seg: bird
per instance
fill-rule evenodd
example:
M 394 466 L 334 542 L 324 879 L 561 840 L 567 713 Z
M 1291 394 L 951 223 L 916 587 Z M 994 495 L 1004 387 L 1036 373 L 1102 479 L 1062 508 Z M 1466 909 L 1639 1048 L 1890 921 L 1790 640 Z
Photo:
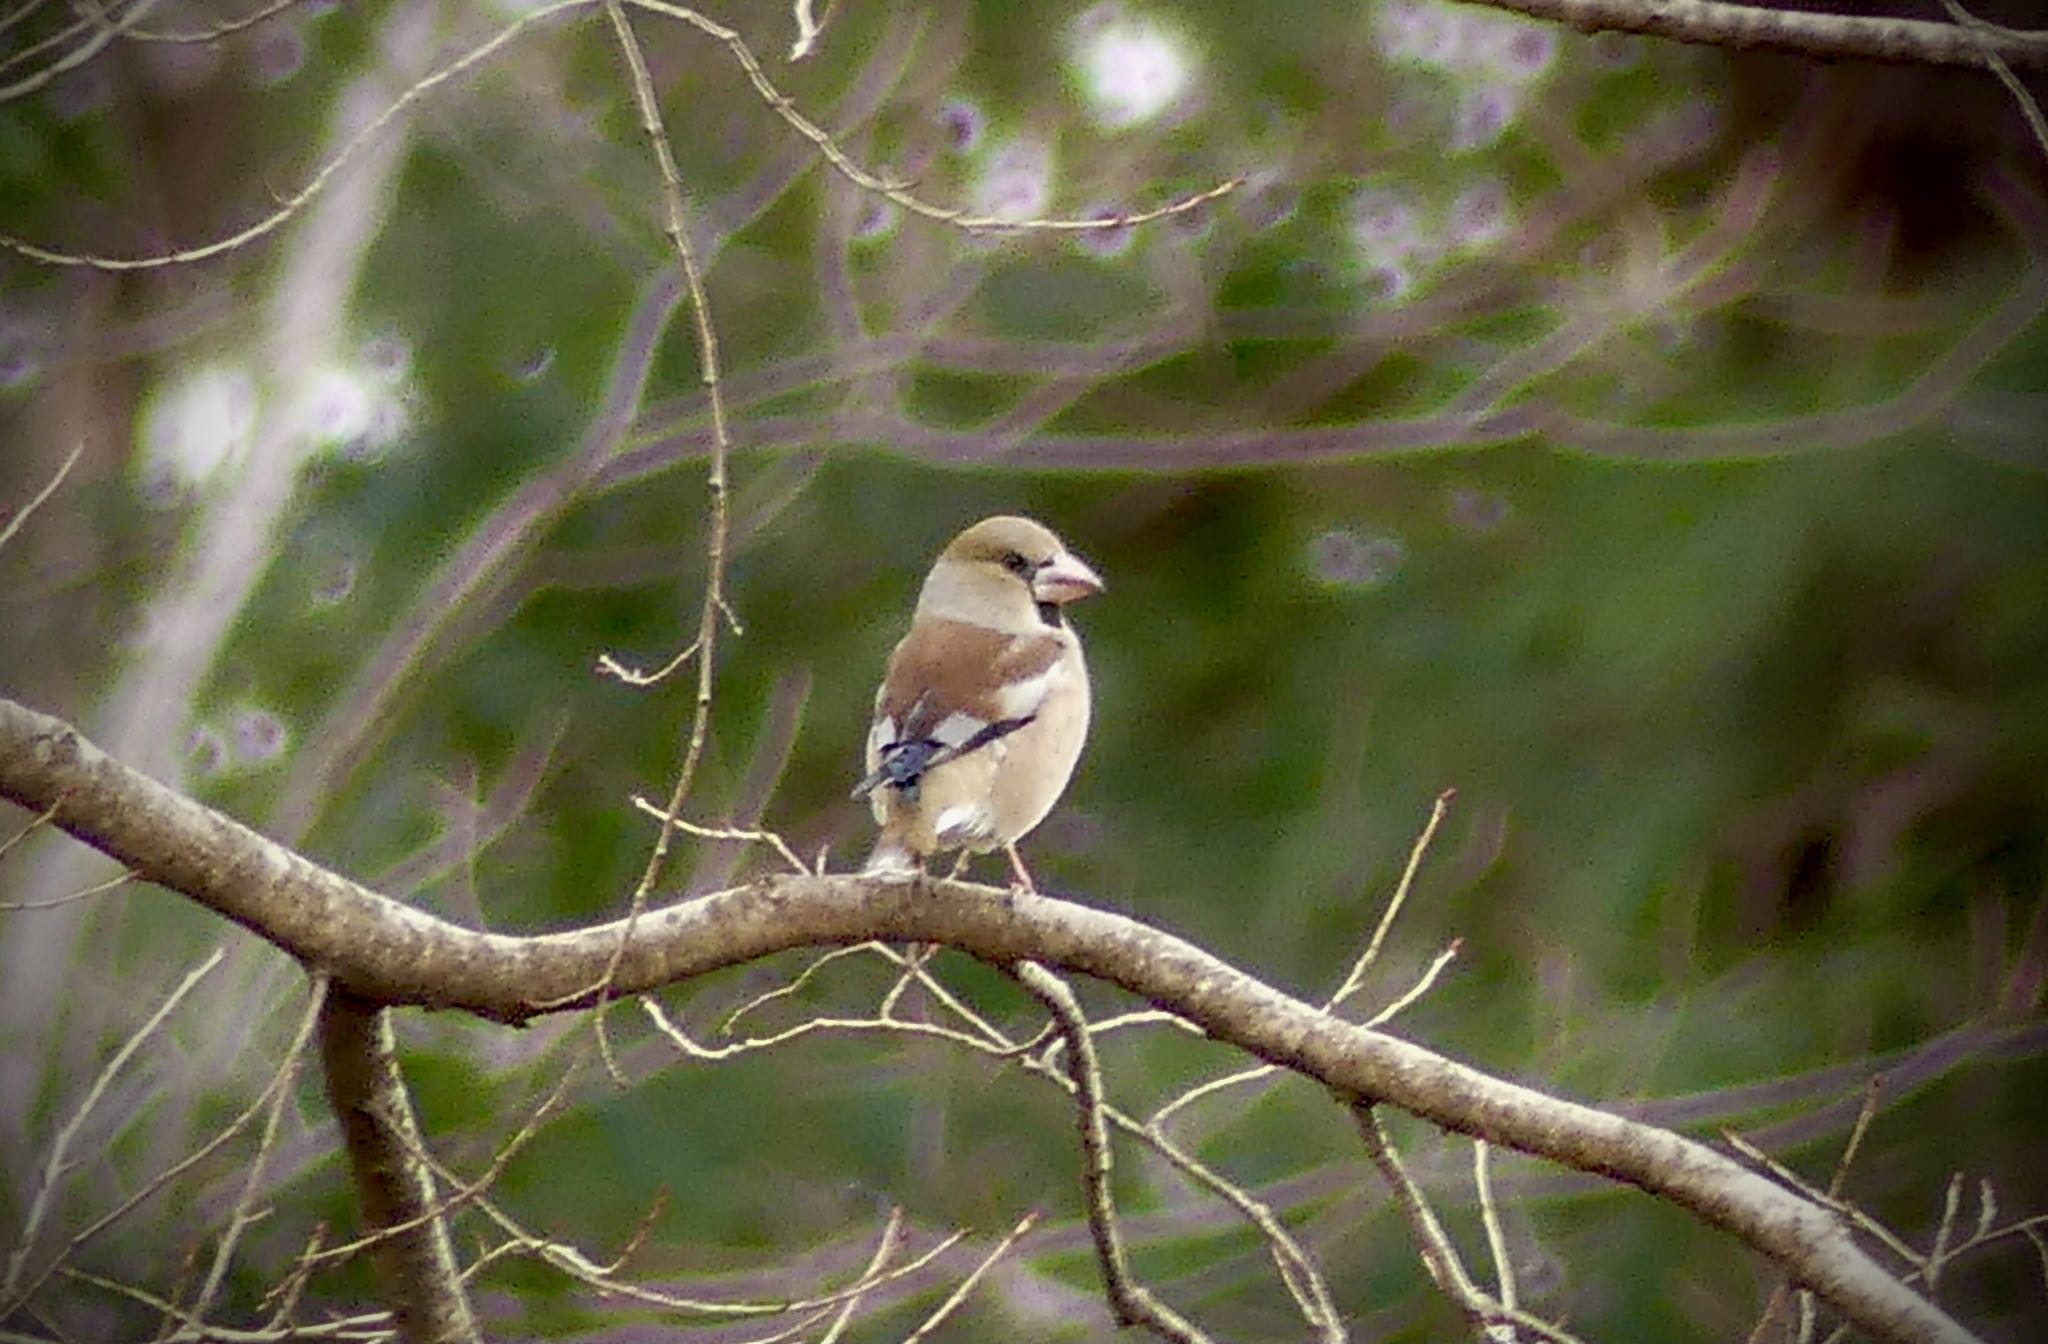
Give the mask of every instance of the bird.
M 942 550 L 922 584 L 909 630 L 894 648 L 878 690 L 864 755 L 864 773 L 852 796 L 868 800 L 880 834 L 863 870 L 870 875 L 913 877 L 940 851 L 960 850 L 955 876 L 971 855 L 1003 849 L 1021 890 L 1037 890 L 1016 843 L 1042 821 L 1066 790 L 1087 736 L 1091 707 L 1090 683 L 1080 639 L 1066 618 L 1068 604 L 1103 592 L 1104 581 L 1046 526 L 1025 517 L 1004 515 L 984 519 L 963 530 Z

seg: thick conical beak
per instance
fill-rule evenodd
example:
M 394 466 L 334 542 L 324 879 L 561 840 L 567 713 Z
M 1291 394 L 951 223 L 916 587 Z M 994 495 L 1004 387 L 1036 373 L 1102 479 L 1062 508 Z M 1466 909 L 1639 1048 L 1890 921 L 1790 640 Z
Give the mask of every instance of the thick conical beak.
M 1105 586 L 1101 578 L 1085 563 L 1070 555 L 1064 554 L 1037 570 L 1031 581 L 1034 599 L 1059 605 L 1082 599 L 1102 592 Z

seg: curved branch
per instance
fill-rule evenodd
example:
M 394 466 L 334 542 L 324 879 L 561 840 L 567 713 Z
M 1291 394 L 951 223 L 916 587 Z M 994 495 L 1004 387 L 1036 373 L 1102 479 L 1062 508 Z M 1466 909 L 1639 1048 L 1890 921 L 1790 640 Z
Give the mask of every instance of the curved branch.
M 998 966 L 1033 960 L 1106 979 L 1201 1026 L 1206 1033 L 1349 1096 L 1392 1104 L 1441 1126 L 1630 1184 L 1670 1200 L 1763 1253 L 1866 1333 L 1899 1344 L 1973 1344 L 1972 1333 L 1875 1264 L 1835 1215 L 1690 1139 L 1490 1076 L 1402 1040 L 1335 1018 L 1172 936 L 1121 915 L 1033 895 L 946 881 L 893 882 L 851 875 L 781 876 L 641 914 L 622 957 L 618 922 L 529 938 L 465 930 L 377 894 L 111 759 L 62 721 L 0 698 L 0 795 L 38 812 L 53 808 L 56 824 L 138 872 L 240 923 L 368 1001 L 459 1009 L 509 1023 L 594 1002 L 611 966 L 611 993 L 639 992 L 792 948 L 875 939 L 944 943 Z
M 1988 55 L 1994 54 L 2015 67 L 2048 68 L 2048 36 L 2007 29 L 1975 29 L 1947 23 L 1886 17 L 1820 13 L 1729 3 L 1718 0 L 1481 0 L 1486 5 L 1590 32 L 1611 31 L 1651 35 L 1695 44 L 1777 50 L 1810 57 L 1847 57 L 1889 62 L 1988 68 Z

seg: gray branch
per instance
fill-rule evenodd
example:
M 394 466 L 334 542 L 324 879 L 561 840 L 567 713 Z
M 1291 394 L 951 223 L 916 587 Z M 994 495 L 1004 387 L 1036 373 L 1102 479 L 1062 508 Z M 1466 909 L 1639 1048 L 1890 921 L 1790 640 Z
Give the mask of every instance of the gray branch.
M 1335 1018 L 1179 939 L 1129 918 L 1063 901 L 950 881 L 892 882 L 849 875 L 773 877 L 639 915 L 609 993 L 639 993 L 793 948 L 874 940 L 944 943 L 999 967 L 1031 960 L 1104 979 L 1198 1024 L 1210 1035 L 1348 1096 L 1391 1104 L 1446 1128 L 1630 1184 L 1676 1203 L 1753 1247 L 1871 1336 L 1898 1344 L 1972 1344 L 1974 1335 L 1872 1261 L 1830 1212 L 1693 1140 L 1487 1075 L 1411 1043 Z M 366 1001 L 461 1010 L 513 1024 L 595 1002 L 623 929 L 615 923 L 529 938 L 469 931 L 383 897 L 107 757 L 68 724 L 0 698 L 0 795 L 39 813 L 54 808 L 54 823 L 138 872 L 249 928 Z
M 379 1238 L 370 1250 L 384 1300 L 391 1309 L 401 1337 L 408 1344 L 479 1344 L 481 1337 L 470 1306 L 432 1173 L 421 1158 L 424 1143 L 400 1069 L 388 1009 L 346 992 L 332 992 L 321 1007 L 320 1044 L 330 1102 L 338 1118 L 360 1203 L 365 1233 Z
M 1809 12 L 1704 0 L 1480 0 L 1488 7 L 1508 10 L 1589 32 L 1610 31 L 1643 34 L 1696 44 L 1742 49 L 1759 48 L 1818 58 L 1841 57 L 1900 63 L 1988 67 L 1991 53 L 2017 68 L 2048 68 L 2048 34 L 1897 18 Z

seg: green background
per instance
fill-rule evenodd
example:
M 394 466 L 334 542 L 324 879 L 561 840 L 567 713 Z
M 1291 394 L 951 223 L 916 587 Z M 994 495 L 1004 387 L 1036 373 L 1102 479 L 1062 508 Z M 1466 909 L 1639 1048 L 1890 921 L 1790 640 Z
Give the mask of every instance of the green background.
M 1563 34 L 1498 141 L 1455 147 L 1459 101 L 1499 79 L 1386 52 L 1386 9 L 1208 3 L 1155 11 L 1200 62 L 1192 93 L 1160 121 L 1102 129 L 1070 60 L 1079 7 L 837 8 L 817 56 L 791 67 L 778 6 L 731 15 L 779 82 L 863 163 L 902 171 L 927 200 L 963 202 L 1007 135 L 1053 145 L 1055 212 L 1148 207 L 1242 174 L 1237 194 L 1103 256 L 1059 235 L 971 239 L 917 218 L 857 239 L 858 193 L 812 160 L 703 35 L 639 14 L 709 272 L 733 413 L 731 599 L 745 633 L 722 638 L 710 745 L 688 815 L 767 827 L 844 868 L 868 842 L 865 810 L 848 801 L 873 684 L 935 549 L 986 512 L 1026 511 L 1054 525 L 1109 581 L 1078 615 L 1097 685 L 1097 727 L 1067 801 L 1024 847 L 1044 886 L 1167 928 L 1305 998 L 1330 992 L 1371 930 L 1438 792 L 1458 792 L 1365 997 L 1398 995 L 1455 938 L 1460 955 L 1395 1030 L 1489 1071 L 1711 1137 L 1732 1127 L 1825 1184 L 1873 1071 L 1891 1078 L 1845 1192 L 1924 1249 L 1958 1170 L 1966 1231 L 1991 1180 L 2000 1222 L 2048 1209 L 2041 1002 L 2048 815 L 2048 345 L 2043 148 L 1990 80 Z M 629 798 L 665 795 L 689 727 L 688 678 L 639 692 L 592 674 L 600 653 L 649 666 L 689 641 L 705 576 L 705 406 L 686 308 L 651 350 L 628 324 L 666 266 L 659 191 L 601 16 L 552 21 L 422 104 L 357 277 L 338 357 L 397 350 L 408 429 L 388 447 L 314 454 L 182 721 L 154 728 L 200 796 L 425 909 L 508 932 L 568 927 L 621 912 L 652 837 Z M 924 1236 L 1046 1218 L 943 1338 L 1107 1338 L 1063 1099 L 1017 1071 L 917 1040 L 818 1040 L 725 1066 L 678 1064 L 630 1010 L 611 1018 L 632 1085 L 583 1080 L 499 1184 L 508 1210 L 604 1259 L 668 1190 L 632 1270 L 683 1292 L 799 1293 L 860 1258 L 891 1203 Z M 208 359 L 248 368 L 269 415 L 283 394 L 258 332 L 291 255 L 278 237 L 182 272 L 109 277 L 8 259 L 0 488 L 21 501 L 82 441 L 78 474 L 0 559 L 0 687 L 95 731 L 95 708 L 152 659 L 144 620 L 233 489 L 217 478 L 164 505 L 136 488 L 150 399 Z M 268 83 L 260 29 L 233 39 L 189 87 L 117 44 L 96 77 L 0 106 L 0 231 L 115 254 L 205 240 L 259 216 L 317 165 L 335 99 L 381 61 L 401 7 L 287 14 L 302 64 Z M 1526 1298 L 1588 1339 L 1742 1339 L 1775 1283 L 1765 1266 L 1645 1196 L 1504 1155 L 1495 1165 Z M 1355 1339 L 1445 1339 L 1461 1327 L 1425 1279 L 1342 1110 L 1296 1081 L 1196 1106 L 1175 1132 L 1275 1206 L 1323 1265 Z M 63 916 L 0 916 L 0 940 L 57 939 L 64 992 L 0 1024 L 39 1079 L 0 1212 L 19 1227 L 32 1161 L 116 1041 L 223 931 L 179 900 L 142 890 Z M 302 985 L 279 957 L 247 947 L 123 1098 L 58 1226 L 76 1227 L 260 1089 L 295 1018 Z M 1118 1174 L 1141 1275 L 1225 1339 L 1304 1335 L 1255 1238 L 1130 1146 Z M 558 1076 L 572 1037 L 404 1014 L 408 1072 L 438 1152 L 475 1172 Z M 351 1220 L 316 1085 L 305 1081 L 262 1224 L 230 1279 L 229 1310 L 250 1312 L 317 1219 Z M 478 1292 L 494 1338 L 755 1337 L 607 1301 L 529 1260 L 488 1270 Z M 93 1248 L 87 1266 L 159 1286 L 233 1198 L 238 1169 L 218 1162 Z M 1964 1258 L 1942 1299 L 1991 1340 L 2032 1338 L 2045 1290 L 2023 1239 Z M 1115 1095 L 1139 1114 L 1237 1061 L 1170 1033 L 1130 1031 L 1105 1046 Z M 1394 1130 L 1473 1264 L 1486 1265 L 1464 1143 L 1397 1120 Z M 1349 234 L 1361 190 L 1394 190 L 1416 210 L 1419 260 L 1390 294 Z M 434 624 L 372 725 L 334 716 L 382 640 L 423 612 Z M 649 369 L 637 416 L 588 473 L 564 473 L 621 359 Z M 795 973 L 800 956 L 663 995 L 701 1037 L 734 1005 Z M 760 1022 L 869 1010 L 888 982 L 878 965 L 842 965 Z M 773 868 L 768 850 L 687 844 L 663 900 Z M 991 972 L 942 956 L 941 975 L 1022 1034 L 1033 1007 Z M 1474 186 L 1502 191 L 1509 223 L 1490 243 L 1446 242 L 1453 203 Z M 346 733 L 351 766 L 296 820 L 286 806 L 312 747 Z M 61 1287 L 47 1301 L 76 1328 L 145 1329 L 132 1304 Z M 879 1305 L 854 1338 L 900 1338 L 952 1279 Z M 484 38 L 503 15 L 438 11 L 429 31 L 448 55 Z M 251 713 L 283 726 L 281 753 L 236 758 Z M 360 1268 L 315 1282 L 320 1303 L 360 1308 Z M 950 148 L 939 109 L 971 102 L 981 139 Z M 473 806 L 502 788 L 524 804 L 479 824 Z

